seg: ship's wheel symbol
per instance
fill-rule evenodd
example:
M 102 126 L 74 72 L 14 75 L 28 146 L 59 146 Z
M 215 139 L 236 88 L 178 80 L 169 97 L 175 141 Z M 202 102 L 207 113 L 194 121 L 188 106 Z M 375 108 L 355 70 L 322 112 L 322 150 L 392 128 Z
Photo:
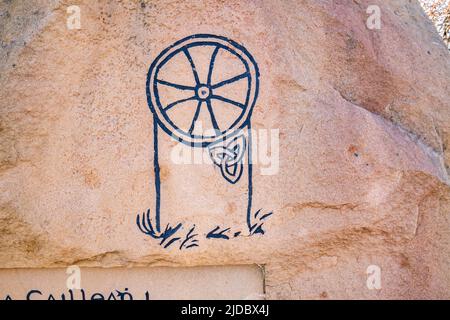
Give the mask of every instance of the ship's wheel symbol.
M 147 81 L 147 97 L 149 105 L 156 117 L 159 124 L 166 132 L 182 142 L 197 147 L 204 147 L 222 138 L 225 139 L 247 125 L 258 94 L 258 69 L 255 61 L 245 48 L 233 41 L 222 37 L 211 35 L 193 35 L 177 42 L 165 50 L 155 59 L 150 68 Z

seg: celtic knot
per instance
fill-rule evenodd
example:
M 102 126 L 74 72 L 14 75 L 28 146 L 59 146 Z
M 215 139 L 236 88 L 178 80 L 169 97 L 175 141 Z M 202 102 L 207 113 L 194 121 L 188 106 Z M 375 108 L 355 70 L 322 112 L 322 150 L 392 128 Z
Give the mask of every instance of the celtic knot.
M 219 167 L 222 175 L 229 183 L 234 184 L 239 180 L 242 174 L 243 170 L 243 160 L 246 148 L 246 140 L 243 134 L 239 136 L 234 138 L 228 144 L 224 145 L 215 145 L 209 148 L 210 156 L 215 165 Z

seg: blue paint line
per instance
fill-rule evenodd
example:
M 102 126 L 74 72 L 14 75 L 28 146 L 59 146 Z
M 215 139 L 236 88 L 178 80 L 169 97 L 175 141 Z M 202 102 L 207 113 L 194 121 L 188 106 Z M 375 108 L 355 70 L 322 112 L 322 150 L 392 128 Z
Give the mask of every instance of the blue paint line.
M 161 201 L 160 186 L 160 176 L 159 157 L 158 152 L 159 154 L 158 145 L 158 131 L 157 118 L 155 114 L 154 113 L 153 120 L 153 124 L 154 130 L 153 134 L 154 138 L 154 172 L 155 178 L 156 200 L 156 205 L 155 212 L 156 228 L 157 232 L 160 232 L 160 205 Z

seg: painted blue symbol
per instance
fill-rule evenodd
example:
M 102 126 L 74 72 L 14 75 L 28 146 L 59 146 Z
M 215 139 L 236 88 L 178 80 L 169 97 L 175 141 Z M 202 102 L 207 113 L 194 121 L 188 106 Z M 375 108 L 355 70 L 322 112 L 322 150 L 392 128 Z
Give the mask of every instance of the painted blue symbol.
M 246 140 L 244 135 L 239 135 L 238 137 L 232 138 L 230 142 L 226 145 L 210 146 L 209 149 L 210 156 L 216 166 L 220 168 L 222 176 L 226 179 L 229 183 L 234 184 L 239 180 L 242 174 L 243 170 L 243 165 L 242 161 L 244 157 L 246 149 Z
M 160 240 L 160 244 L 166 248 L 176 243 L 181 243 L 179 249 L 198 247 L 197 235 L 193 226 L 185 237 L 179 235 L 183 225 L 180 223 L 175 226 L 166 225 L 163 229 L 160 221 L 162 196 L 159 158 L 158 127 L 176 140 L 193 148 L 207 148 L 214 165 L 220 168 L 221 175 L 229 184 L 235 184 L 241 179 L 243 171 L 247 170 L 248 181 L 246 220 L 249 234 L 264 233 L 262 226 L 264 221 L 270 214 L 261 215 L 263 220 L 257 218 L 260 211 L 252 215 L 252 197 L 253 193 L 252 174 L 252 158 L 251 113 L 258 97 L 259 85 L 259 73 L 257 63 L 248 51 L 241 45 L 224 37 L 206 34 L 196 34 L 178 41 L 161 52 L 151 65 L 147 77 L 146 87 L 147 101 L 153 116 L 154 169 L 156 197 L 156 205 L 153 211 L 148 210 L 137 217 L 137 224 L 141 231 L 155 239 Z M 214 68 L 219 56 L 225 54 L 233 64 L 232 71 L 237 70 L 236 74 L 217 80 L 217 73 L 224 69 Z M 241 235 L 242 231 L 235 231 L 228 236 L 232 229 L 216 226 L 205 237 L 209 239 L 227 239 Z M 195 111 L 188 122 L 176 120 L 176 113 L 181 112 L 186 103 L 196 103 Z M 238 82 L 243 90 L 243 99 L 233 99 L 223 94 L 224 90 Z M 177 63 L 183 59 L 190 68 L 189 75 L 179 78 L 173 73 L 178 71 Z M 211 53 L 207 62 L 201 59 L 196 59 L 195 54 L 198 48 L 208 49 Z M 174 101 L 167 101 L 164 91 L 169 89 L 178 91 L 181 96 Z M 206 127 L 211 130 L 203 131 L 199 130 L 199 125 L 206 125 L 199 121 L 200 114 L 206 112 L 208 116 Z M 245 154 L 248 162 L 244 165 Z M 186 77 L 192 80 L 186 83 Z M 219 103 L 222 107 L 218 108 Z

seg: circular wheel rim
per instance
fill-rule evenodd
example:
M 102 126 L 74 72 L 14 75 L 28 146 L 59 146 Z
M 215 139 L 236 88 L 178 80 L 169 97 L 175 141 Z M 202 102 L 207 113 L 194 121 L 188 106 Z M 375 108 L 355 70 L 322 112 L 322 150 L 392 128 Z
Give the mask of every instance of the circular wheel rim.
M 198 34 L 181 39 L 161 52 L 153 62 L 148 73 L 146 87 L 148 104 L 161 128 L 167 133 L 179 141 L 192 146 L 204 147 L 221 139 L 226 139 L 247 125 L 258 95 L 259 85 L 259 72 L 256 62 L 249 52 L 242 46 L 233 41 L 223 37 L 205 34 Z M 187 86 L 168 82 L 158 78 L 159 71 L 170 59 L 179 53 L 183 53 L 189 62 L 196 82 L 196 86 Z M 214 67 L 215 57 L 220 49 L 225 50 L 238 57 L 245 68 L 245 72 L 215 84 L 211 83 L 211 78 Z M 166 113 L 178 104 L 194 99 L 198 102 L 196 111 L 192 120 L 191 126 L 187 132 L 177 127 Z M 242 109 L 240 115 L 228 128 L 221 130 L 215 120 L 214 113 L 211 101 L 216 99 Z M 208 78 L 206 83 L 201 83 L 189 49 L 198 46 L 211 46 L 215 47 L 208 66 Z M 249 79 L 248 83 L 245 104 L 214 94 L 214 90 L 245 78 Z M 167 85 L 182 90 L 193 90 L 193 95 L 189 98 L 178 100 L 165 106 L 160 101 L 157 84 Z M 211 121 L 216 133 L 212 136 L 201 136 L 193 134 L 193 128 L 203 103 L 206 103 L 207 109 L 211 117 Z

